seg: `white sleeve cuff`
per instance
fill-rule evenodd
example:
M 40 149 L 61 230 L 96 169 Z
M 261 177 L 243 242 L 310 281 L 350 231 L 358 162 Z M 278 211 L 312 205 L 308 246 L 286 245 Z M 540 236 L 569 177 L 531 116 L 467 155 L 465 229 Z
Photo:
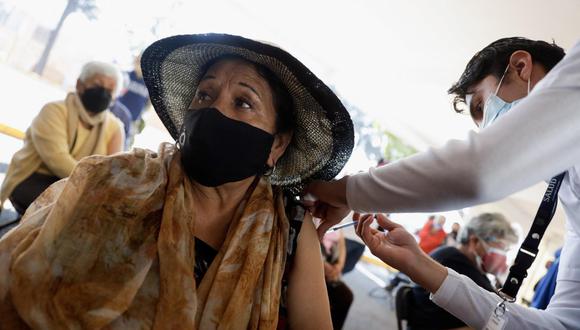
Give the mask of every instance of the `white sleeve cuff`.
M 455 271 L 447 267 L 447 276 L 440 287 L 435 293 L 430 295 L 430 299 L 436 304 L 441 307 L 447 306 L 448 304 L 454 296 L 457 289 L 460 285 L 461 279 L 459 274 Z

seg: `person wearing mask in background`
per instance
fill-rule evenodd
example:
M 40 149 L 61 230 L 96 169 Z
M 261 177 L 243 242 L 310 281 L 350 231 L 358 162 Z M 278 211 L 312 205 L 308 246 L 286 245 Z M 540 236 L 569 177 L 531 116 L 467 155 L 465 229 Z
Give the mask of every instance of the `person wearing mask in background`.
M 469 278 L 479 286 L 488 291 L 495 291 L 486 274 L 497 276 L 504 273 L 507 269 L 506 258 L 506 252 L 513 244 L 517 243 L 517 235 L 507 220 L 500 213 L 483 213 L 471 219 L 461 231 L 459 235 L 459 244 L 455 246 L 445 246 L 434 250 L 430 255 L 434 260 L 451 269 Z M 465 327 L 464 323 L 432 302 L 429 298 L 429 292 L 415 283 L 407 310 L 412 314 L 408 318 L 408 324 L 411 330 L 438 329 L 451 329 Z
M 451 231 L 446 235 L 445 245 L 450 246 L 455 246 L 457 243 L 457 236 L 459 232 L 461 227 L 459 223 L 455 222 L 452 224 Z
M 122 151 L 124 140 L 122 124 L 116 117 L 107 110 L 122 84 L 122 76 L 118 69 L 111 64 L 100 62 L 89 62 L 83 66 L 76 85 L 76 91 L 68 94 L 65 100 L 47 103 L 33 120 L 25 135 L 23 146 L 12 158 L 0 191 L 0 208 L 8 197 L 16 210 L 21 216 L 33 201 L 47 188 L 53 183 L 70 175 L 74 167 L 81 158 L 92 155 L 110 155 Z
M 128 72 L 126 77 L 128 81 L 126 88 L 123 95 L 118 98 L 119 102 L 127 108 L 131 115 L 132 125 L 131 130 L 131 135 L 127 137 L 127 147 L 130 147 L 134 141 L 134 135 L 142 132 L 145 126 L 145 123 L 142 117 L 143 113 L 151 104 L 148 91 L 144 81 L 141 66 L 141 54 L 134 58 L 134 68 L 132 71 Z
M 425 224 L 418 234 L 419 238 L 419 246 L 424 252 L 428 254 L 435 249 L 443 244 L 447 235 L 443 229 L 446 219 L 444 216 L 430 216 Z
M 342 329 L 351 305 L 353 301 L 353 294 L 350 289 L 341 279 L 346 259 L 346 245 L 345 238 L 341 230 L 326 233 L 323 238 L 321 244 L 321 248 L 324 264 L 324 272 L 326 284 L 330 305 L 331 316 L 334 329 Z
M 366 227 L 361 232 L 371 251 L 384 261 L 404 272 L 433 295 L 434 302 L 472 327 L 480 329 L 497 320 L 505 329 L 548 329 L 553 330 L 579 328 L 580 322 L 580 246 L 580 43 L 576 44 L 566 56 L 562 48 L 552 43 L 517 37 L 498 39 L 475 54 L 458 81 L 449 91 L 456 96 L 456 111 L 462 112 L 461 104 L 465 104 L 473 120 L 482 130 L 478 133 L 472 132 L 465 141 L 454 140 L 442 147 L 429 150 L 391 164 L 329 183 L 315 182 L 306 190 L 319 200 L 311 203 L 312 212 L 323 221 L 317 230 L 321 233 L 344 218 L 351 209 L 368 212 L 431 212 L 454 210 L 499 200 L 542 181 L 561 182 L 558 198 L 567 216 L 567 232 L 560 260 L 556 291 L 545 311 L 507 303 L 507 311 L 501 315 L 501 297 L 480 288 L 469 279 L 435 262 L 419 249 L 414 238 L 399 225 L 389 221 L 378 222 L 390 232 L 385 236 Z M 553 201 L 554 194 L 547 190 L 546 199 Z M 521 284 L 521 280 L 509 283 L 510 287 Z

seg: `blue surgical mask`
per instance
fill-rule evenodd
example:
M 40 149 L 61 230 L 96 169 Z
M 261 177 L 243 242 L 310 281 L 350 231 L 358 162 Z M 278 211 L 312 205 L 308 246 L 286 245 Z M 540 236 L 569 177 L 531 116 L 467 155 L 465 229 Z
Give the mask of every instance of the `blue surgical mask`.
M 513 107 L 523 99 L 523 98 L 518 99 L 511 102 L 510 103 L 506 102 L 497 96 L 498 93 L 504 78 L 508 71 L 509 64 L 500 80 L 497 88 L 494 94 L 490 95 L 486 101 L 484 107 L 484 114 L 482 122 L 480 126 L 481 129 L 486 127 L 493 123 L 498 118 L 509 111 Z M 528 79 L 528 95 L 530 91 L 530 79 Z

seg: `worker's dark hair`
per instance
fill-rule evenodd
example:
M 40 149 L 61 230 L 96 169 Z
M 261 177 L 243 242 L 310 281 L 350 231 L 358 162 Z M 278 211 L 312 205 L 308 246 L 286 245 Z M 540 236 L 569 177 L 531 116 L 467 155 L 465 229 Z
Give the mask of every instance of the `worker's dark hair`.
M 456 112 L 461 113 L 463 110 L 460 104 L 465 103 L 465 98 L 470 88 L 489 75 L 494 75 L 498 80 L 502 76 L 509 61 L 510 56 L 516 51 L 521 50 L 527 51 L 531 56 L 533 61 L 542 65 L 546 71 L 550 71 L 565 55 L 564 50 L 553 42 L 537 41 L 519 37 L 511 37 L 497 40 L 490 44 L 474 55 L 467 65 L 464 71 L 457 82 L 451 86 L 447 93 L 454 95 L 453 106 Z

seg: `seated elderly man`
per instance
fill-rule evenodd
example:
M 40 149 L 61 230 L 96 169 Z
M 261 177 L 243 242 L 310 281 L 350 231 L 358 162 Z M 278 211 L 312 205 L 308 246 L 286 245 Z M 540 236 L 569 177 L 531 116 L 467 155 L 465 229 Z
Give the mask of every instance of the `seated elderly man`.
M 76 92 L 69 93 L 64 100 L 47 103 L 33 120 L 26 133 L 23 147 L 13 156 L 0 191 L 0 207 L 8 197 L 17 211 L 21 216 L 33 201 L 51 184 L 70 175 L 78 160 L 84 157 L 95 154 L 108 155 L 116 153 L 122 150 L 124 135 L 122 124 L 108 109 L 122 82 L 122 77 L 119 71 L 110 64 L 98 62 L 89 62 L 82 69 L 76 85 Z
M 486 274 L 496 276 L 507 271 L 506 252 L 518 240 L 517 235 L 507 220 L 500 213 L 483 213 L 471 219 L 458 233 L 458 246 L 446 246 L 438 248 L 430 254 L 433 259 L 446 266 L 468 277 L 481 287 L 489 291 L 495 291 Z M 454 329 L 466 327 L 463 322 L 433 303 L 429 297 L 429 293 L 422 287 L 415 285 L 413 289 L 413 293 L 409 308 L 412 314 L 409 318 L 409 328 L 413 330 L 436 329 Z

